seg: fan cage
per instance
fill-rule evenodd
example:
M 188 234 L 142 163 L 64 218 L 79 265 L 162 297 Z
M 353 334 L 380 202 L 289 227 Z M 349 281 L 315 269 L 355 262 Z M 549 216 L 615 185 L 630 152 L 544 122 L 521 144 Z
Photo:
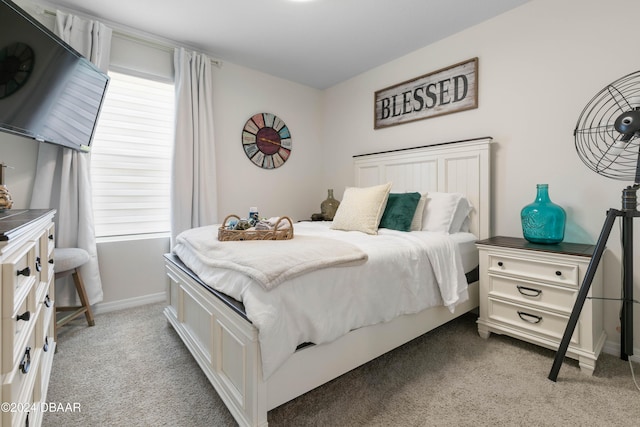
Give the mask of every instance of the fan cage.
M 581 160 L 592 170 L 599 174 L 610 178 L 638 183 L 640 180 L 638 164 L 640 145 L 640 139 L 638 133 L 626 136 L 615 129 L 615 121 L 621 114 L 635 110 L 640 110 L 640 70 L 623 77 L 608 85 L 593 97 L 585 107 L 578 120 L 574 132 L 576 149 Z

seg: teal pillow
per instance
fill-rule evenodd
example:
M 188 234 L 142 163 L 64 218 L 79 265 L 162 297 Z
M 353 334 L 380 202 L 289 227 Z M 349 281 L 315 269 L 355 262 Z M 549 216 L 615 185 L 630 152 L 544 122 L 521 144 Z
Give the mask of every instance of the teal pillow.
M 414 193 L 390 193 L 388 199 L 386 207 L 380 222 L 379 228 L 384 228 L 401 231 L 410 231 L 410 229 L 414 214 L 421 197 L 420 193 L 416 192 Z

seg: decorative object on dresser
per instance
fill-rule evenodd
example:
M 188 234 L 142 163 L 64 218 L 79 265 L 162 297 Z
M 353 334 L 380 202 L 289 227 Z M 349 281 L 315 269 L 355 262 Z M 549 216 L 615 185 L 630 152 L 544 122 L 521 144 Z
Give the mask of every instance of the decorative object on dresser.
M 564 243 L 554 245 L 531 243 L 521 238 L 497 236 L 477 242 L 480 264 L 480 315 L 477 322 L 479 335 L 487 339 L 491 332 L 507 335 L 556 350 L 578 292 L 579 286 L 585 276 L 595 245 Z M 602 272 L 598 270 L 589 294 L 589 299 L 583 312 L 578 330 L 572 337 L 567 356 L 578 360 L 583 372 L 592 374 L 606 338 L 603 325 L 603 309 L 602 300 L 596 298 L 602 296 Z
M 327 198 L 321 204 L 321 213 L 323 220 L 332 221 L 338 208 L 341 202 L 334 198 L 333 189 L 328 189 L 328 194 Z
M 16 210 L 0 213 L 0 261 L 2 265 L 0 307 L 2 327 L 0 361 L 0 378 L 2 382 L 1 401 L 5 405 L 15 405 L 0 414 L 0 425 L 7 426 L 27 425 L 38 426 L 42 423 L 43 411 L 33 409 L 45 403 L 55 349 L 54 271 L 53 256 L 55 235 L 53 220 L 56 210 Z
M 257 166 L 266 169 L 273 169 L 282 166 L 288 159 L 291 153 L 292 147 L 292 139 L 290 131 L 283 120 L 271 113 L 260 113 L 254 115 L 248 119 L 243 128 L 242 135 L 242 142 L 245 153 L 250 160 Z
M 5 167 L 9 167 L 3 163 L 0 163 L 0 213 L 12 208 L 13 203 L 11 195 L 8 189 L 4 183 L 4 179 Z
M 595 251 L 568 322 L 548 378 L 555 382 L 587 296 L 616 218 L 622 218 L 622 297 L 620 347 L 620 358 L 627 361 L 633 353 L 633 253 L 633 219 L 640 216 L 637 199 L 637 191 L 640 187 L 640 96 L 640 71 L 636 71 L 609 84 L 594 96 L 585 107 L 579 117 L 574 132 L 576 150 L 583 163 L 598 174 L 614 179 L 634 182 L 622 191 L 622 209 L 609 209 L 596 245 Z
M 56 325 L 55 332 L 57 341 L 57 334 L 58 328 L 84 314 L 89 326 L 94 326 L 95 322 L 81 275 L 79 270 L 82 265 L 89 261 L 89 256 L 88 252 L 80 248 L 54 248 L 54 258 L 56 266 L 55 280 L 71 275 L 80 301 L 80 306 L 56 306 L 56 312 L 66 312 L 70 311 L 73 312 L 56 320 Z
M 550 200 L 548 189 L 548 184 L 537 184 L 537 193 L 534 202 L 525 206 L 521 211 L 521 220 L 524 238 L 533 243 L 552 244 L 560 243 L 564 239 L 564 235 L 566 219 L 566 214 L 563 208 Z

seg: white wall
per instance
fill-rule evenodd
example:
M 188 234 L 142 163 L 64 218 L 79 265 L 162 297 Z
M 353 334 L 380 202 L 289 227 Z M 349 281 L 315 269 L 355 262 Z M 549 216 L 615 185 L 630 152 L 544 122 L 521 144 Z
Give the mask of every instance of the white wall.
M 251 206 L 257 206 L 262 217 L 289 215 L 293 220 L 308 219 L 312 213 L 320 211 L 320 202 L 326 198 L 326 189 L 319 179 L 323 166 L 321 144 L 321 91 L 280 79 L 229 63 L 225 63 L 222 67 L 214 70 L 214 119 L 219 193 L 218 206 L 219 221 L 223 220 L 225 215 L 232 213 L 246 217 Z M 249 118 L 259 112 L 270 112 L 281 118 L 289 127 L 293 142 L 292 152 L 287 162 L 277 169 L 267 170 L 255 166 L 247 157 L 243 150 L 241 141 L 242 129 Z
M 13 203 L 13 209 L 24 209 L 29 207 L 36 167 L 38 143 L 22 137 L 0 132 L 0 161 L 8 166 L 5 170 L 5 183 L 12 197 Z
M 568 217 L 566 241 L 595 243 L 609 208 L 620 208 L 621 190 L 630 183 L 601 177 L 587 168 L 577 156 L 572 133 L 579 115 L 590 98 L 609 83 L 640 68 L 640 57 L 633 52 L 633 40 L 637 40 L 637 17 L 640 13 L 640 2 L 629 0 L 563 0 L 535 0 L 484 23 L 372 70 L 325 91 L 323 152 L 325 169 L 323 182 L 335 187 L 338 199 L 343 192 L 337 189 L 353 182 L 351 155 L 491 135 L 496 141 L 493 153 L 493 215 L 492 228 L 495 235 L 522 236 L 519 214 L 522 207 L 534 200 L 536 183 L 549 183 L 551 200 L 565 207 Z M 479 57 L 479 109 L 468 111 L 378 130 L 373 129 L 373 93 L 377 90 L 474 57 Z M 620 237 L 617 229 L 612 231 L 604 261 L 605 297 L 615 298 L 620 296 Z M 609 346 L 619 341 L 619 302 L 605 302 L 605 317 Z M 640 296 L 640 271 L 635 271 L 635 294 Z M 640 330 L 635 329 L 635 348 L 640 347 Z M 637 250 L 634 264 L 640 265 L 640 256 Z M 640 242 L 637 226 L 634 241 Z

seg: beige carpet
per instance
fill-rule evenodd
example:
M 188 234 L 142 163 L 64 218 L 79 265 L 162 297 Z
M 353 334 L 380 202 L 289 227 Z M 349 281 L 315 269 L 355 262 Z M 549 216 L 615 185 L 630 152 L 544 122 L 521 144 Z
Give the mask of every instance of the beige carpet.
M 608 354 L 601 355 L 593 378 L 582 374 L 574 361 L 568 360 L 563 364 L 557 383 L 547 379 L 553 360 L 554 352 L 498 335 L 483 341 L 477 334 L 474 315 L 466 315 L 270 412 L 268 416 L 269 426 L 492 426 L 500 425 L 559 426 L 640 426 L 640 393 L 633 384 L 628 363 Z M 235 422 L 162 314 L 162 303 L 96 316 L 96 326 L 89 328 L 80 320 L 60 330 L 48 397 L 48 402 L 80 404 L 80 412 L 46 413 L 44 426 L 234 426 Z M 634 364 L 636 374 L 640 377 L 640 366 Z

